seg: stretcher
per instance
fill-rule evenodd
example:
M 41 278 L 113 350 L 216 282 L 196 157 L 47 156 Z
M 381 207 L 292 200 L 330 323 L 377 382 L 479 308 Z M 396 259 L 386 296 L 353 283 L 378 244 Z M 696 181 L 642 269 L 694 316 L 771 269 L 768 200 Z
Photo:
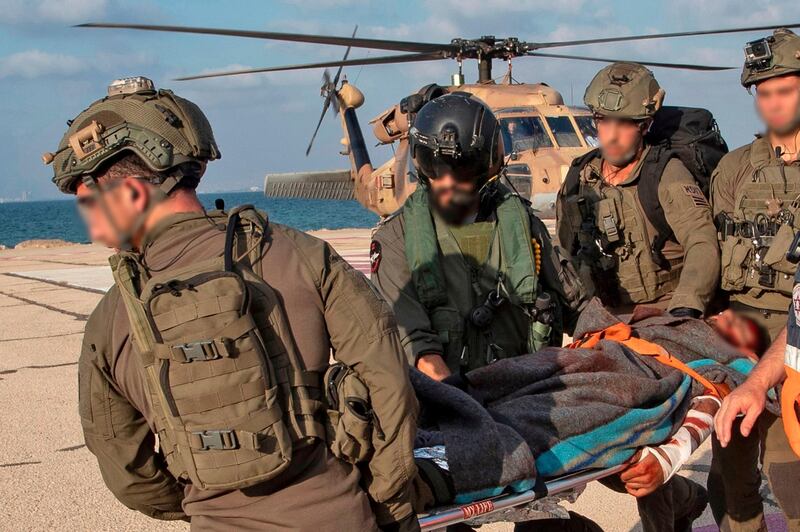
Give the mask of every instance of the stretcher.
M 604 469 L 591 469 L 546 481 L 531 489 L 517 493 L 508 493 L 462 505 L 451 506 L 435 509 L 430 512 L 419 516 L 419 523 L 423 531 L 431 531 L 443 529 L 448 526 L 488 516 L 508 509 L 521 507 L 543 499 L 581 488 L 590 482 L 604 478 L 618 473 L 627 468 L 627 463 Z

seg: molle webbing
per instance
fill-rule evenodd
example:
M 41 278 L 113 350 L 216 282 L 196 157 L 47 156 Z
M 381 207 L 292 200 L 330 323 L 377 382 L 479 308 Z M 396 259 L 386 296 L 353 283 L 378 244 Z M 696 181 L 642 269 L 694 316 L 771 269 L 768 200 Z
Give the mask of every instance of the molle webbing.
M 403 212 L 405 224 L 405 240 L 406 256 L 413 283 L 421 303 L 429 310 L 446 304 L 448 300 L 445 279 L 440 260 L 440 250 L 432 216 L 428 191 L 420 186 L 406 201 Z M 517 303 L 526 305 L 535 303 L 538 288 L 535 256 L 531 240 L 529 212 L 521 199 L 499 184 L 496 196 L 499 200 L 496 210 L 497 226 L 504 263 L 503 280 L 505 287 Z
M 121 254 L 112 258 L 112 268 L 128 313 L 137 351 L 144 367 L 148 394 L 152 401 L 156 427 L 170 472 L 177 478 L 188 480 L 201 489 L 238 489 L 269 481 L 282 473 L 289 466 L 294 449 L 326 437 L 320 373 L 306 371 L 296 347 L 278 295 L 250 266 L 251 262 L 237 259 L 258 257 L 262 250 L 261 241 L 267 230 L 266 219 L 251 208 L 232 209 L 227 226 L 224 254 L 158 273 L 147 279 L 138 279 L 145 271 L 133 254 Z

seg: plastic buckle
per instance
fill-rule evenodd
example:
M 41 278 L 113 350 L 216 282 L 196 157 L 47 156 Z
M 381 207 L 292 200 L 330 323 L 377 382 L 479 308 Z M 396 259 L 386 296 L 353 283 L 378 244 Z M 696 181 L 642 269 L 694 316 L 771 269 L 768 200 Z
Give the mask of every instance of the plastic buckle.
M 201 445 L 202 445 L 201 450 L 230 450 L 238 448 L 238 441 L 233 430 L 207 430 L 194 432 L 192 433 L 200 437 Z
M 205 341 L 200 341 L 177 345 L 173 346 L 173 348 L 181 349 L 183 353 L 187 363 L 195 361 L 206 361 L 221 358 L 221 356 L 216 348 L 213 340 L 203 340 Z M 209 349 L 205 349 L 207 345 Z

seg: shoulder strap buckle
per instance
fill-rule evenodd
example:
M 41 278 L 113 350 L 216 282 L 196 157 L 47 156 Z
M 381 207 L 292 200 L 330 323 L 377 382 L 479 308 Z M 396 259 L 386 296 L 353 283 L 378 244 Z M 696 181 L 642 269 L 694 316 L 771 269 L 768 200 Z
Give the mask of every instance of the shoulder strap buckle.
M 237 449 L 239 445 L 235 432 L 231 430 L 205 430 L 191 433 L 199 438 L 199 450 L 230 450 Z
M 176 345 L 172 346 L 173 349 L 180 350 L 183 354 L 187 363 L 195 361 L 205 361 L 219 359 L 222 355 L 218 352 L 214 340 L 204 340 L 195 342 Z

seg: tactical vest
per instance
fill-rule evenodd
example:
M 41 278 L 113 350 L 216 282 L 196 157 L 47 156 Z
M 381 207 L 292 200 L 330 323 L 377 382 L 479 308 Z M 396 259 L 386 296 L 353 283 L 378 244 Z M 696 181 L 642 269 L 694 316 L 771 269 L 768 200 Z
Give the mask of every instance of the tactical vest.
M 550 330 L 543 331 L 526 311 L 535 304 L 539 293 L 537 258 L 540 253 L 531 236 L 529 212 L 522 200 L 503 187 L 498 190 L 496 213 L 496 221 L 474 223 L 459 227 L 452 227 L 442 221 L 430 207 L 427 191 L 420 187 L 406 202 L 404 208 L 406 258 L 418 298 L 425 308 L 445 350 L 444 357 L 452 371 L 466 371 L 487 365 L 496 360 L 538 350 L 550 341 Z M 478 327 L 471 316 L 477 312 L 476 317 L 492 315 L 487 327 Z
M 155 415 L 155 427 L 169 471 L 177 478 L 187 480 L 200 489 L 240 489 L 272 479 L 288 468 L 294 450 L 326 436 L 322 420 L 325 409 L 321 400 L 321 375 L 305 370 L 295 345 L 279 298 L 273 289 L 250 268 L 263 251 L 268 221 L 250 206 L 232 210 L 229 216 L 209 214 L 226 228 L 225 249 L 219 256 L 150 276 L 135 253 L 120 253 L 111 258 L 112 270 L 129 317 L 134 349 L 144 368 L 147 389 Z
M 585 160 L 581 169 L 574 165 L 571 172 L 580 172 L 569 181 L 575 183 L 569 190 L 562 191 L 563 215 L 570 229 L 567 238 L 559 229 L 561 244 L 567 247 L 577 262 L 578 270 L 587 286 L 594 286 L 604 304 L 612 307 L 656 301 L 674 291 L 678 285 L 683 264 L 682 249 L 673 241 L 666 255 L 660 249 L 664 244 L 642 206 L 637 183 L 615 186 L 606 184 L 593 169 L 585 170 L 590 160 Z M 642 165 L 649 163 L 646 157 Z M 587 171 L 593 175 L 584 176 Z
M 785 255 L 800 225 L 800 165 L 788 165 L 772 155 L 770 143 L 763 139 L 757 139 L 752 145 L 750 152 L 751 175 L 745 176 L 736 192 L 733 216 L 717 220 L 721 241 L 721 256 L 722 266 L 721 289 L 732 292 L 741 292 L 734 296 L 743 303 L 773 311 L 786 312 L 792 292 L 794 274 L 797 267 L 785 259 Z

